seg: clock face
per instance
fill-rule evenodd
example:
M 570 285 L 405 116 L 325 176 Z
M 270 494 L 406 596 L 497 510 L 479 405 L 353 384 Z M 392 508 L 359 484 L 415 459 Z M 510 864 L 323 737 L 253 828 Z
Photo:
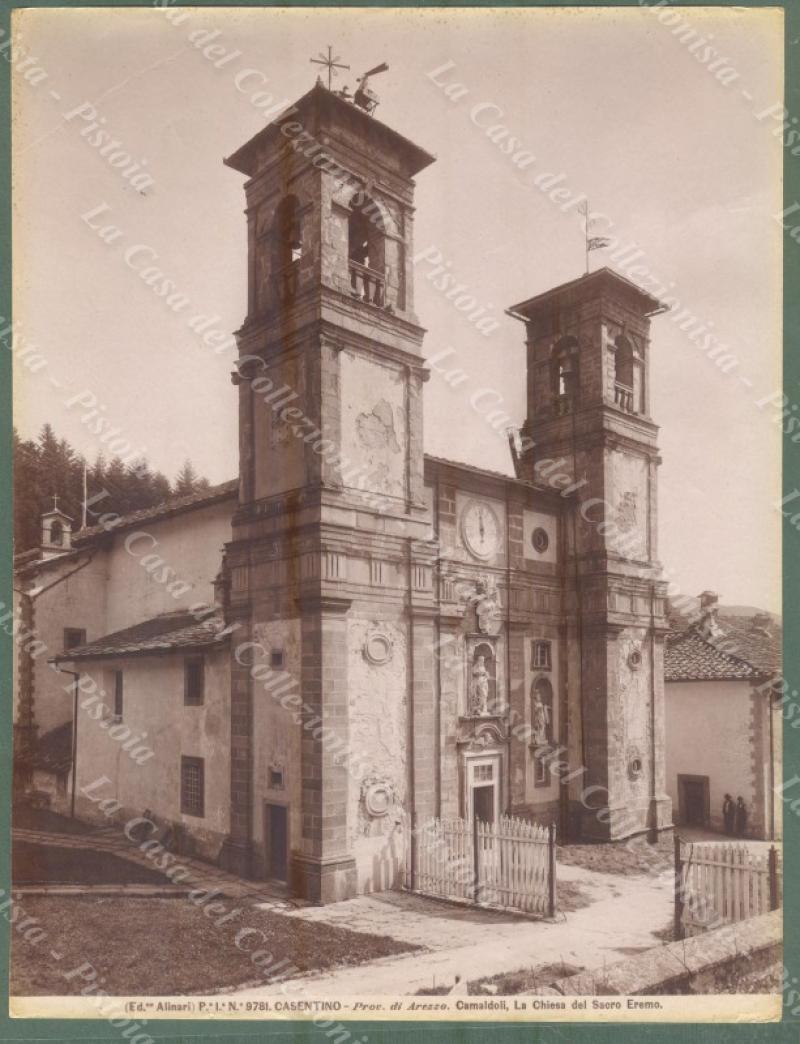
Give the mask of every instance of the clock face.
M 499 549 L 501 540 L 500 525 L 497 516 L 494 511 L 488 504 L 474 500 L 465 509 L 462 516 L 462 536 L 469 551 L 475 556 L 482 559 L 487 559 L 494 555 Z

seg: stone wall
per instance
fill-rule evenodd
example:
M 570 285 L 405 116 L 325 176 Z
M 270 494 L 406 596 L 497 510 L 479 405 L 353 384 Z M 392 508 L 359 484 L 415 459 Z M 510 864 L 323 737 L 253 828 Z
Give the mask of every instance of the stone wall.
M 176 653 L 93 663 L 82 675 L 78 717 L 76 811 L 78 818 L 101 823 L 126 821 L 149 810 L 157 823 L 169 822 L 180 828 L 188 850 L 214 861 L 229 830 L 230 802 L 228 755 L 230 748 L 230 722 L 228 710 L 230 671 L 228 648 L 205 651 L 205 692 L 203 705 L 184 705 L 184 656 Z M 181 807 L 181 756 L 198 757 L 204 760 L 204 816 L 183 814 Z M 123 714 L 120 722 L 109 727 L 110 712 L 113 707 L 113 669 L 123 670 Z M 110 805 L 100 805 L 109 799 L 120 807 L 110 815 Z M 91 694 L 100 696 L 90 704 Z
M 743 796 L 749 812 L 748 832 L 755 836 L 763 836 L 763 787 L 759 805 L 754 784 L 751 759 L 753 741 L 751 715 L 751 689 L 749 681 L 670 682 L 665 685 L 666 701 L 666 755 L 667 789 L 672 800 L 676 823 L 680 824 L 682 807 L 680 800 L 679 776 L 706 776 L 709 782 L 710 828 L 723 830 L 722 805 L 725 792 Z
M 107 559 L 106 607 L 105 634 L 131 626 L 159 614 L 214 601 L 213 581 L 220 567 L 220 550 L 230 538 L 233 500 L 227 499 L 186 513 L 144 522 L 138 529 L 127 529 L 113 536 L 113 548 Z M 67 621 L 67 626 L 83 626 L 78 619 Z M 87 640 L 98 637 L 87 630 Z
M 373 360 L 362 354 L 343 352 L 340 359 L 341 405 L 341 454 L 344 460 L 359 464 L 357 480 L 348 483 L 366 491 L 378 493 L 397 498 L 405 498 L 407 491 L 407 456 L 408 452 L 405 379 L 402 368 Z
M 288 806 L 289 845 L 298 847 L 302 832 L 301 779 L 295 769 L 300 760 L 301 731 L 296 721 L 296 706 L 281 706 L 281 696 L 299 691 L 301 672 L 300 620 L 296 617 L 256 622 L 253 626 L 253 639 L 270 652 L 282 653 L 282 666 L 252 683 L 253 794 L 252 811 L 253 871 L 258 878 L 267 876 L 265 844 L 265 805 L 271 803 Z M 258 661 L 268 664 L 269 660 Z
M 777 993 L 780 987 L 783 956 L 782 910 L 777 911 L 655 948 L 610 966 L 570 976 L 536 992 L 566 995 L 659 995 L 743 992 L 765 992 L 764 981 L 769 981 Z
M 356 858 L 359 892 L 379 890 L 395 886 L 403 852 L 399 830 L 402 811 L 406 804 L 407 663 L 407 638 L 405 621 L 381 619 L 377 614 L 372 618 L 350 618 L 347 625 L 350 752 L 361 771 L 349 777 L 347 817 L 348 845 Z

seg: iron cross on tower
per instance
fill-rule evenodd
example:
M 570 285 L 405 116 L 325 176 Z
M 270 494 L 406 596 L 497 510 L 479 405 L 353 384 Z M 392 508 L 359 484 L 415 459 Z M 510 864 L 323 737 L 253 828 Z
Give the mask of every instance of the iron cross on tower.
M 350 70 L 350 65 L 339 63 L 339 56 L 333 57 L 331 44 L 327 46 L 327 58 L 321 51 L 318 59 L 310 59 L 310 62 L 322 65 L 327 68 L 328 76 L 328 89 L 331 90 L 332 86 L 332 78 L 336 74 L 335 69 L 345 69 Z

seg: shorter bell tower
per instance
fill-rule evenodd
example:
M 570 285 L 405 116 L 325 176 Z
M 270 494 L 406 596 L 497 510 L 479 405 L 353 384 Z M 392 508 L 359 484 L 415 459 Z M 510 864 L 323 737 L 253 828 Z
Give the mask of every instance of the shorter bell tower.
M 571 766 L 583 769 L 569 785 L 570 831 L 575 838 L 612 840 L 671 827 L 671 805 L 665 791 L 663 657 L 666 589 L 657 555 L 657 428 L 650 415 L 650 319 L 666 310 L 660 301 L 606 267 L 513 306 L 509 313 L 526 324 L 528 414 L 521 434 L 528 449 L 517 462 L 520 478 L 573 487 L 565 534 L 565 573 L 568 643 L 568 742 Z

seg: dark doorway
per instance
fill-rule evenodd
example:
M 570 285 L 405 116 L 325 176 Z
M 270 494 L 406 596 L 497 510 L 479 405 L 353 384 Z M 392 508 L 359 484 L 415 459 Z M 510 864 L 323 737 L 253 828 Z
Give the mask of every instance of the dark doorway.
M 708 826 L 710 813 L 709 800 L 709 778 L 704 776 L 686 776 L 682 775 L 678 777 L 679 791 L 679 809 L 681 822 L 687 826 L 704 827 Z
M 288 808 L 283 805 L 266 803 L 265 808 L 265 838 L 266 874 L 268 878 L 285 882 L 288 878 Z
M 494 811 L 495 807 L 494 794 L 494 785 L 486 785 L 473 787 L 473 813 L 475 818 L 484 823 L 493 823 L 495 818 Z

